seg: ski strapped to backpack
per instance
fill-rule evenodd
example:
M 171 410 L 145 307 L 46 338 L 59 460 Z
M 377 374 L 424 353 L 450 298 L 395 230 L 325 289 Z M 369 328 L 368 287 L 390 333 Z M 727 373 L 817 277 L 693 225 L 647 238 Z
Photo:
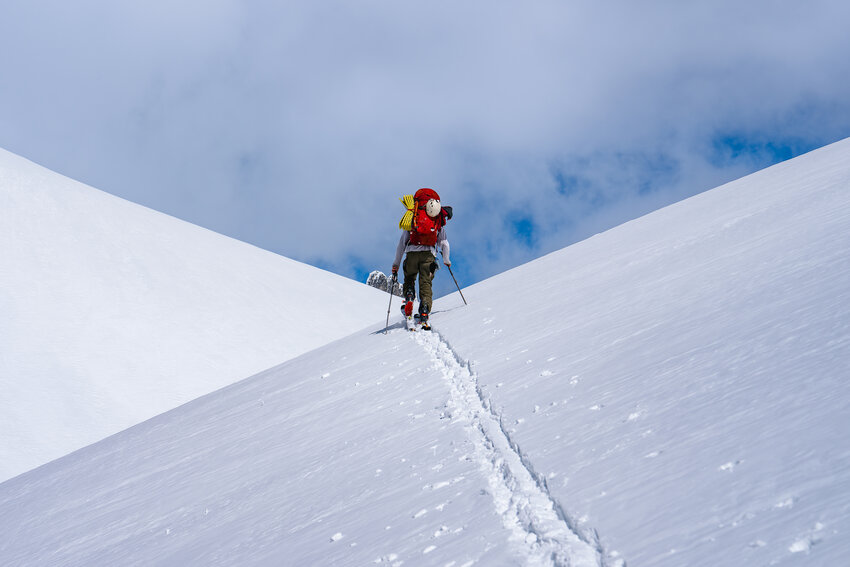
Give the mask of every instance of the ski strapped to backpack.
M 441 207 L 439 195 L 431 188 L 421 188 L 413 195 L 405 195 L 400 200 L 407 210 L 399 223 L 399 229 L 411 232 L 411 243 L 421 245 L 432 246 L 436 245 L 440 230 L 452 216 L 451 207 Z

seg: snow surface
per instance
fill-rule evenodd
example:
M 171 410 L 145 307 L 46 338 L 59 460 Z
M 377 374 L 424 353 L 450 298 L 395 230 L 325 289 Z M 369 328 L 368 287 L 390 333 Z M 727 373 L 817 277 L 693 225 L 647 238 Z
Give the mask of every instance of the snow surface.
M 103 193 L 0 150 L 0 430 L 0 480 L 4 480 L 205 394 L 349 334 L 386 312 L 387 295 L 348 279 L 273 254 Z
M 850 367 L 850 140 L 845 140 L 682 202 L 463 290 L 468 307 L 454 294 L 435 303 L 434 332 L 405 332 L 399 317 L 386 335 L 380 323 L 185 405 L 0 485 L 0 558 L 9 565 L 507 565 L 635 566 L 844 565 L 850 555 Z
M 492 400 L 510 435 L 549 486 L 553 498 L 597 530 L 606 546 L 619 551 L 632 565 L 841 565 L 850 563 L 850 189 L 850 143 L 848 139 L 687 200 L 477 285 L 465 292 L 471 308 L 435 314 L 435 323 L 461 358 L 471 361 L 484 398 Z

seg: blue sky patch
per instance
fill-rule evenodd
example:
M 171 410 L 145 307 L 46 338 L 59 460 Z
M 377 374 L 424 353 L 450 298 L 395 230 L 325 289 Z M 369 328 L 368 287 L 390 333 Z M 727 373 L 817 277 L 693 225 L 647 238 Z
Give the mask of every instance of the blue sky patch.
M 537 233 L 534 221 L 530 215 L 524 213 L 516 212 L 508 215 L 506 222 L 508 226 L 509 238 L 520 243 L 527 248 L 535 248 L 537 241 Z
M 718 167 L 727 167 L 742 163 L 760 168 L 787 160 L 815 149 L 819 144 L 797 138 L 781 139 L 770 139 L 758 134 L 734 133 L 717 133 L 711 142 L 711 153 L 709 157 L 709 162 Z

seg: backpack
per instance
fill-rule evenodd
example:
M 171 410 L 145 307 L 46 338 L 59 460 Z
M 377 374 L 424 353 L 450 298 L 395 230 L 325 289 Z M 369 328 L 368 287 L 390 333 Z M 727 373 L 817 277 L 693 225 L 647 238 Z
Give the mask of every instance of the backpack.
M 429 216 L 426 211 L 426 205 L 432 199 L 439 201 L 439 195 L 433 190 L 429 188 L 421 188 L 413 195 L 406 195 L 400 199 L 407 210 L 399 224 L 399 228 L 410 232 L 410 244 L 432 246 L 436 245 L 438 234 L 448 218 L 450 218 L 450 213 L 441 207 L 439 213 L 434 217 Z

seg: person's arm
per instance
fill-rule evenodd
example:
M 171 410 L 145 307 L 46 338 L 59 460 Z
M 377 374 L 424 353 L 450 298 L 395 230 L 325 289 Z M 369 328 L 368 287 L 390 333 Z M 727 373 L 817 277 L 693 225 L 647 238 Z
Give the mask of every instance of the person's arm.
M 450 255 L 450 245 L 446 235 L 444 227 L 440 232 L 439 237 L 439 244 L 441 251 L 443 262 L 446 266 L 451 266 Z
M 410 239 L 410 235 L 408 231 L 403 231 L 401 235 L 397 246 L 395 258 L 393 264 L 393 273 L 397 273 L 399 267 L 406 247 Z

